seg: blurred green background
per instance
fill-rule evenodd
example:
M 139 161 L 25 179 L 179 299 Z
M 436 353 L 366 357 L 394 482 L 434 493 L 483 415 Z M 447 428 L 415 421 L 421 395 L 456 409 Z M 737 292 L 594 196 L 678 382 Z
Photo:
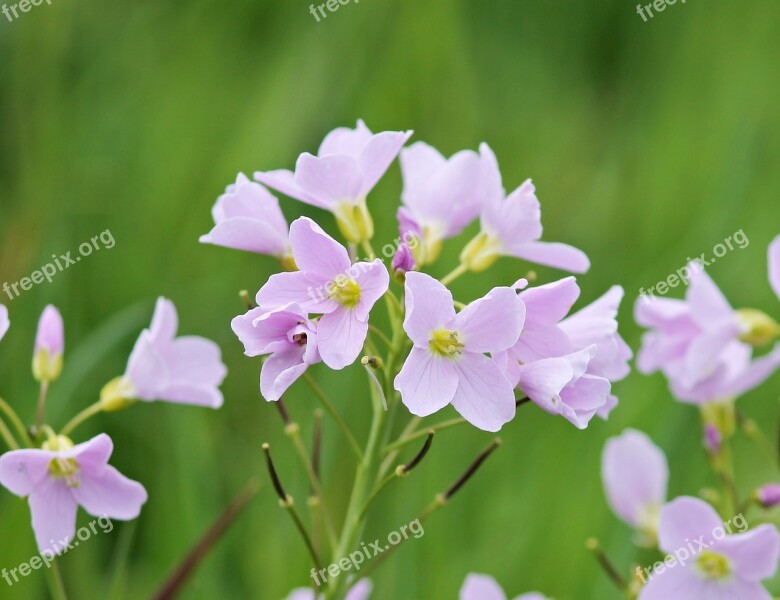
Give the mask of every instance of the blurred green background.
M 257 394 L 259 360 L 245 358 L 228 324 L 242 309 L 237 290 L 256 290 L 277 267 L 273 259 L 197 244 L 198 236 L 210 230 L 212 202 L 238 172 L 291 167 L 300 151 L 314 151 L 325 133 L 362 117 L 373 130 L 406 129 L 447 154 L 488 141 L 496 151 L 508 189 L 533 176 L 542 205 L 546 239 L 571 243 L 587 251 L 594 266 L 580 281 L 585 302 L 617 283 L 626 288 L 620 328 L 634 350 L 640 337 L 630 312 L 640 287 L 648 287 L 741 228 L 751 241 L 748 248 L 731 252 L 709 270 L 735 305 L 780 312 L 766 279 L 766 245 L 779 230 L 780 142 L 778 2 L 678 3 L 645 24 L 629 0 L 595 2 L 363 0 L 316 22 L 304 1 L 144 1 L 122 4 L 52 0 L 9 22 L 0 16 L 0 281 L 13 282 L 108 228 L 117 242 L 10 302 L 12 329 L 0 345 L 0 392 L 31 422 L 37 390 L 28 371 L 36 320 L 46 303 L 56 303 L 66 319 L 67 352 L 64 377 L 50 392 L 50 417 L 56 427 L 95 399 L 101 386 L 122 371 L 136 335 L 148 323 L 156 296 L 172 298 L 180 312 L 181 331 L 217 340 L 229 369 L 221 411 L 155 404 L 97 418 L 77 431 L 77 442 L 105 430 L 115 439 L 114 465 L 146 486 L 151 497 L 138 520 L 85 543 L 61 562 L 72 598 L 144 598 L 153 591 L 247 479 L 258 476 L 264 488 L 187 586 L 183 598 L 282 598 L 292 587 L 308 585 L 308 560 L 287 516 L 280 511 L 263 468 L 260 443 L 269 440 L 288 488 L 303 506 L 308 487 L 275 410 Z M 468 571 L 495 575 L 510 596 L 534 589 L 559 599 L 619 598 L 584 547 L 585 538 L 595 535 L 622 570 L 654 556 L 634 550 L 630 532 L 606 507 L 599 474 L 603 440 L 630 425 L 645 431 L 668 453 L 671 466 L 670 495 L 693 493 L 716 482 L 706 469 L 696 409 L 673 402 L 662 379 L 634 374 L 614 387 L 622 402 L 608 422 L 596 421 L 584 432 L 529 405 L 500 433 L 505 444 L 450 505 L 427 521 L 424 537 L 406 542 L 375 576 L 375 598 L 454 598 Z M 435 493 L 445 488 L 491 437 L 464 427 L 441 434 L 418 472 L 385 492 L 363 538 L 371 541 L 411 521 Z M 312 370 L 356 431 L 366 433 L 371 410 L 360 366 L 333 373 L 321 365 Z M 0 567 L 12 568 L 34 555 L 27 505 L 5 491 L 0 496 Z M 325 421 L 324 482 L 334 507 L 342 510 L 350 487 L 353 461 L 330 421 Z M 376 248 L 395 237 L 400 178 L 396 163 L 368 199 L 377 223 Z M 455 296 L 467 301 L 523 275 L 529 266 L 506 258 L 487 272 L 455 282 Z M 741 408 L 775 437 L 780 377 L 740 400 Z M 745 492 L 777 475 L 741 437 L 737 444 L 738 486 Z M 315 402 L 301 381 L 286 402 L 308 439 Z M 0 582 L 1 598 L 46 598 L 43 576 L 37 572 L 11 588 Z M 286 198 L 282 206 L 289 220 L 306 212 L 336 234 L 332 217 Z M 444 275 L 473 229 L 449 243 L 432 272 Z M 537 268 L 543 282 L 562 273 Z M 450 408 L 428 421 L 453 416 Z

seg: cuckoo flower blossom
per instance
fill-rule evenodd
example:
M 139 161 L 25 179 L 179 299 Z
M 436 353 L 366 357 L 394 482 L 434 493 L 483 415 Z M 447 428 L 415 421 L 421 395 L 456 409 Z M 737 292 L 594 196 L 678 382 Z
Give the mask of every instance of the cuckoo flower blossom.
M 291 267 L 288 239 L 288 226 L 277 199 L 262 186 L 249 180 L 243 173 L 239 173 L 235 183 L 228 186 L 224 194 L 219 197 L 212 210 L 215 225 L 209 233 L 200 237 L 200 242 L 213 244 L 235 249 L 275 256 L 286 266 Z
M 418 242 L 414 252 L 420 264 L 431 263 L 438 257 L 443 240 L 457 235 L 478 216 L 481 206 L 481 184 L 482 162 L 479 155 L 472 151 L 460 151 L 447 160 L 434 148 L 421 141 L 401 151 L 400 161 L 404 185 L 402 195 L 403 206 L 399 208 L 398 215 L 401 236 L 414 235 Z
M 640 592 L 638 600 L 683 600 L 713 598 L 732 598 L 742 600 L 771 600 L 771 596 L 759 582 L 774 576 L 780 554 L 780 535 L 774 525 L 765 524 L 751 530 L 726 536 L 731 526 L 726 527 L 714 509 L 704 501 L 691 497 L 680 497 L 666 505 L 661 512 L 659 531 L 659 546 L 662 551 L 677 558 L 673 565 L 654 571 Z M 680 556 L 689 557 L 681 561 Z
M 16 495 L 28 498 L 32 516 L 32 523 L 39 551 L 58 555 L 75 535 L 77 509 L 80 504 L 91 515 L 123 520 L 130 520 L 136 518 L 147 499 L 147 493 L 142 485 L 125 477 L 107 463 L 113 451 L 113 443 L 108 435 L 100 434 L 89 441 L 75 446 L 64 436 L 53 437 L 39 449 L 26 449 L 10 451 L 0 457 L 0 484 Z
M 530 179 L 526 181 L 512 193 L 506 196 L 496 158 L 491 149 L 484 142 L 480 147 L 484 170 L 481 182 L 484 197 L 480 220 L 481 232 L 464 249 L 461 255 L 461 262 L 474 272 L 488 268 L 499 256 L 510 256 L 576 273 L 585 273 L 590 267 L 589 259 L 582 251 L 566 244 L 540 241 L 542 230 L 540 205 L 535 193 L 535 188 Z
M 368 579 L 360 579 L 346 594 L 343 600 L 367 600 L 371 593 L 373 587 L 372 582 Z M 311 588 L 297 588 L 292 590 L 285 600 L 324 600 L 324 594 L 318 594 Z
M 456 315 L 451 292 L 438 281 L 423 273 L 411 272 L 406 275 L 406 312 L 404 328 L 414 345 L 394 384 L 407 408 L 415 415 L 427 416 L 450 404 L 469 422 L 483 430 L 496 431 L 515 416 L 515 402 L 512 386 L 496 362 L 484 354 L 503 351 L 515 344 L 523 324 L 525 308 L 513 289 L 506 287 L 495 288 L 484 297 L 473 302 Z
M 778 334 L 777 324 L 762 313 L 753 309 L 734 310 L 712 280 L 701 267 L 693 263 L 688 268 L 690 283 L 684 300 L 641 296 L 635 304 L 635 318 L 638 324 L 651 329 L 643 335 L 641 348 L 637 357 L 637 368 L 645 374 L 661 370 L 669 381 L 674 394 L 680 400 L 692 403 L 703 403 L 737 396 L 760 384 L 780 366 L 780 346 L 761 358 L 751 362 L 752 346 L 764 344 Z
M 33 373 L 36 380 L 41 381 L 52 381 L 58 378 L 62 369 L 64 346 L 64 328 L 62 316 L 54 306 L 48 305 L 44 310 L 39 320 L 36 336 L 33 357 Z
M 260 308 L 273 309 L 293 302 L 307 312 L 324 314 L 317 323 L 317 345 L 323 361 L 332 369 L 341 369 L 355 361 L 367 337 L 369 312 L 375 303 L 389 288 L 389 273 L 380 259 L 352 264 L 346 249 L 326 233 L 313 220 L 302 216 L 291 224 L 290 238 L 294 260 L 300 271 L 272 275 L 264 286 L 258 291 L 256 299 Z
M 137 399 L 146 401 L 161 400 L 184 404 L 191 404 L 219 408 L 223 402 L 223 396 L 218 388 L 228 371 L 222 362 L 220 349 L 214 342 L 198 336 L 188 336 L 176 337 L 178 326 L 177 312 L 172 302 L 162 297 L 158 299 L 150 328 L 143 331 L 138 339 L 130 356 L 125 375 L 110 382 L 101 393 L 101 400 L 105 410 L 115 410 L 121 408 L 129 401 Z
M 327 135 L 320 146 L 317 156 L 307 153 L 300 154 L 294 171 L 280 170 L 254 173 L 254 179 L 297 200 L 331 211 L 336 217 L 340 230 L 350 243 L 359 243 L 373 237 L 373 223 L 366 205 L 366 197 L 386 171 L 412 133 L 388 131 L 373 134 L 360 119 L 355 129 L 337 128 Z
M 507 600 L 507 596 L 495 579 L 487 575 L 470 573 L 467 577 L 462 586 L 459 593 L 459 600 Z M 547 600 L 547 598 L 541 594 L 533 592 L 514 597 L 514 600 Z
M 4 337 L 10 326 L 10 322 L 7 309 L 4 305 L 0 304 L 0 341 Z
M 669 471 L 665 454 L 643 433 L 633 429 L 626 429 L 621 435 L 608 440 L 603 450 L 601 466 L 602 478 L 607 499 L 614 513 L 629 525 L 646 534 L 651 538 L 655 538 L 660 512 L 666 500 Z
M 232 329 L 244 345 L 246 356 L 270 355 L 264 362 L 261 370 L 260 389 L 263 396 L 269 401 L 277 401 L 292 383 L 311 365 L 321 361 L 317 346 L 315 325 L 308 319 L 308 315 L 298 305 L 290 304 L 270 311 L 260 308 L 252 309 L 245 314 L 234 318 L 232 322 Z

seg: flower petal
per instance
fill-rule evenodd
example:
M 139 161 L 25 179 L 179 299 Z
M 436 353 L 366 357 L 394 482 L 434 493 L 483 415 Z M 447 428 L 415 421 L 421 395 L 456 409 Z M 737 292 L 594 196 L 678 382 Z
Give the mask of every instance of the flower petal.
M 368 579 L 365 578 L 358 581 L 347 593 L 344 600 L 367 600 L 371 593 L 373 586 L 372 582 Z
M 401 370 L 394 380 L 394 389 L 400 392 L 402 401 L 412 414 L 422 417 L 435 413 L 450 403 L 456 390 L 458 383 L 452 361 L 446 358 L 434 356 L 426 349 L 413 347 Z
M 768 251 L 768 268 L 770 285 L 780 300 L 780 236 L 776 236 L 770 244 Z
M 35 488 L 48 474 L 48 469 L 52 459 L 56 456 L 56 452 L 38 449 L 21 449 L 7 452 L 0 456 L 0 484 L 17 496 L 28 496 Z
M 406 313 L 404 321 L 404 329 L 415 344 L 422 347 L 427 347 L 432 331 L 447 326 L 455 317 L 452 294 L 443 284 L 426 274 L 418 272 L 410 272 L 406 274 L 405 289 L 405 294 Z
M 57 554 L 63 550 L 68 542 L 73 538 L 76 528 L 76 517 L 78 504 L 71 494 L 71 490 L 63 481 L 46 477 L 32 492 L 29 497 L 29 503 L 32 516 L 32 525 L 38 547 L 40 552 L 48 551 Z
M 688 289 L 686 295 L 686 299 L 690 307 L 692 318 L 704 328 L 709 328 L 714 323 L 734 320 L 734 311 L 718 287 L 699 264 L 692 261 L 688 268 L 690 272 Z
M 374 135 L 368 142 L 362 151 L 359 160 L 359 168 L 361 175 L 360 195 L 364 196 L 368 194 L 387 170 L 413 132 L 409 131 L 403 132 L 386 131 Z
M 333 130 L 328 133 L 323 140 L 318 150 L 318 156 L 322 157 L 328 155 L 346 155 L 357 158 L 371 139 L 373 135 L 361 118 L 359 119 L 354 129 L 346 127 L 340 127 Z
M 82 469 L 82 473 L 79 486 L 72 489 L 73 497 L 87 512 L 95 516 L 106 516 L 113 519 L 128 520 L 136 518 L 140 513 L 141 506 L 145 503 L 148 497 L 145 488 L 139 483 L 124 476 L 112 466 L 108 466 L 98 475 L 91 475 Z
M 305 191 L 296 183 L 294 174 L 291 170 L 282 169 L 263 172 L 258 171 L 254 173 L 254 179 L 259 182 L 292 198 L 320 208 L 329 209 L 330 207 L 329 203 Z
M 671 553 L 683 547 L 692 540 L 697 539 L 702 535 L 706 541 L 711 542 L 713 531 L 723 526 L 722 522 L 716 511 L 707 503 L 701 499 L 688 496 L 682 496 L 666 504 L 661 511 L 658 535 L 661 550 Z
M 4 337 L 10 326 L 10 321 L 8 315 L 7 307 L 1 304 L 0 305 L 0 340 Z
M 378 258 L 370 263 L 356 263 L 353 268 L 359 267 L 359 271 L 356 280 L 360 287 L 360 300 L 356 310 L 358 320 L 366 321 L 373 306 L 385 293 L 388 289 L 389 285 L 389 275 L 387 269 L 382 261 Z
M 570 362 L 563 358 L 550 358 L 539 360 L 518 366 L 519 382 L 515 385 L 535 403 L 548 412 L 555 414 L 560 413 L 559 406 L 561 401 L 560 392 L 571 380 L 574 374 Z
M 733 571 L 739 578 L 755 582 L 773 577 L 775 575 L 780 557 L 780 535 L 775 525 L 765 524 L 745 532 L 727 536 L 713 545 L 712 551 L 725 555 L 729 558 Z
M 332 280 L 341 275 L 346 275 L 352 265 L 346 249 L 328 234 L 316 223 L 308 217 L 300 217 L 291 224 L 290 231 L 290 242 L 296 264 L 301 271 L 314 275 L 325 280 Z
M 263 396 L 267 401 L 278 401 L 293 382 L 300 377 L 309 365 L 303 361 L 304 348 L 294 346 L 287 350 L 273 354 L 266 359 L 261 369 L 260 382 L 260 389 Z
M 580 291 L 575 278 L 570 276 L 544 285 L 529 288 L 521 292 L 519 296 L 526 305 L 527 322 L 531 324 L 544 323 L 556 323 L 564 318 L 569 312 L 580 295 Z
M 466 578 L 459 592 L 459 600 L 506 600 L 506 595 L 501 587 L 494 578 L 483 574 L 470 573 Z
M 507 422 L 514 418 L 516 409 L 512 386 L 496 363 L 491 359 L 482 354 L 467 352 L 458 360 L 454 361 L 454 367 L 458 377 L 458 386 L 452 399 L 452 405 L 469 422 L 482 430 L 496 432 Z
M 474 301 L 456 315 L 454 329 L 462 336 L 461 341 L 469 352 L 498 352 L 511 347 L 517 342 L 524 323 L 525 315 L 525 306 L 511 287 L 496 287 L 482 298 Z
M 584 252 L 570 245 L 562 243 L 535 241 L 513 249 L 510 255 L 535 263 L 575 273 L 586 273 L 590 267 L 590 261 Z
M 323 157 L 317 157 L 304 152 L 297 160 L 295 172 L 295 183 L 310 197 L 316 198 L 320 204 L 330 210 L 343 201 L 353 203 L 361 194 L 361 179 L 357 159 L 346 155 L 330 155 Z
M 275 309 L 293 303 L 299 305 L 304 311 L 316 313 L 326 313 L 331 312 L 339 306 L 336 302 L 328 298 L 328 288 L 326 279 L 299 271 L 273 274 L 256 294 L 256 301 L 261 308 L 268 310 Z
M 342 308 L 331 313 L 324 315 L 317 324 L 317 340 L 319 352 L 323 362 L 332 369 L 339 370 L 353 363 L 357 358 L 361 351 L 368 332 L 368 322 L 358 320 L 357 310 Z

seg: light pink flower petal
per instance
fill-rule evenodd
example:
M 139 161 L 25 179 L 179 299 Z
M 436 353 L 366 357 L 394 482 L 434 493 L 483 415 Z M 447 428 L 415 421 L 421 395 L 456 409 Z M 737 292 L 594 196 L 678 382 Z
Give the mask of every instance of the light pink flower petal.
M 359 169 L 362 181 L 358 193 L 363 196 L 368 194 L 387 170 L 403 146 L 412 134 L 412 131 L 400 132 L 386 131 L 374 135 L 361 152 L 359 159 Z
M 172 341 L 168 347 L 164 348 L 162 354 L 168 368 L 168 373 L 172 382 L 181 383 L 187 382 L 200 385 L 217 387 L 222 383 L 228 371 L 221 360 L 221 351 L 218 345 L 212 341 L 198 336 L 181 336 Z
M 4 337 L 10 326 L 10 321 L 8 315 L 7 307 L 1 304 L 0 305 L 0 340 Z
M 331 211 L 338 203 L 345 202 L 353 203 L 360 196 L 362 180 L 360 174 L 357 159 L 344 155 L 331 155 L 320 158 L 304 152 L 297 160 L 295 172 L 295 182 L 303 191 L 315 198 Z
M 496 210 L 497 206 L 504 200 L 505 192 L 502 182 L 502 178 L 496 157 L 489 145 L 484 142 L 480 144 L 479 151 L 482 169 L 480 178 L 482 191 L 481 198 L 481 205 L 487 210 Z
M 40 553 L 46 550 L 58 554 L 73 537 L 76 529 L 76 517 L 78 504 L 72 495 L 71 490 L 63 481 L 45 477 L 29 496 L 29 503 L 32 516 L 32 525 Z
M 738 335 L 738 329 L 735 321 L 732 327 L 727 326 L 702 333 L 692 340 L 685 354 L 683 375 L 679 378 L 680 384 L 690 387 L 712 374 L 718 364 L 724 347 Z
M 497 352 L 512 347 L 518 340 L 525 318 L 525 306 L 511 287 L 498 287 L 493 289 L 485 296 L 472 302 L 455 317 L 454 329 L 462 336 L 460 340 L 469 352 Z
M 113 519 L 130 520 L 138 517 L 142 506 L 148 498 L 146 490 L 141 484 L 126 477 L 120 473 L 112 466 L 107 466 L 97 475 L 88 474 L 83 468 L 80 480 L 80 485 L 72 489 L 72 494 L 76 501 L 89 513 L 95 516 L 106 516 Z
M 506 595 L 501 587 L 494 578 L 486 575 L 471 573 L 466 578 L 459 592 L 459 600 L 506 600 Z
M 372 592 L 373 586 L 372 582 L 368 579 L 365 578 L 358 581 L 347 593 L 344 600 L 367 600 Z
M 770 285 L 780 300 L 780 235 L 773 239 L 768 250 L 768 268 Z
M 643 327 L 654 328 L 672 332 L 677 331 L 682 327 L 691 328 L 691 308 L 685 300 L 662 298 L 647 295 L 641 295 L 637 298 L 634 308 L 634 317 L 637 323 Z
M 300 217 L 293 222 L 290 228 L 290 241 L 296 264 L 301 271 L 316 275 L 316 277 L 331 280 L 340 275 L 346 275 L 352 265 L 346 249 L 328 234 L 316 223 L 308 217 Z
M 585 374 L 566 386 L 561 393 L 561 414 L 579 429 L 585 429 L 591 420 L 601 408 L 605 406 L 611 387 L 610 382 L 602 377 Z
M 570 382 L 574 375 L 570 362 L 563 358 L 551 358 L 539 360 L 518 366 L 519 381 L 515 386 L 524 393 L 536 404 L 551 414 L 559 414 L 559 408 L 561 400 L 560 394 L 562 389 Z
M 442 357 L 434 356 L 426 349 L 413 347 L 401 370 L 394 380 L 394 389 L 400 392 L 402 401 L 412 414 L 424 417 L 436 412 L 450 403 L 455 393 L 458 383 L 452 360 Z
M 482 210 L 481 223 L 484 230 L 498 237 L 501 241 L 506 254 L 515 256 L 529 243 L 539 239 L 542 235 L 541 214 L 540 205 L 535 193 L 535 188 L 530 178 L 502 201 L 485 205 Z
M 584 252 L 570 245 L 561 243 L 536 241 L 526 244 L 511 251 L 512 256 L 539 264 L 577 273 L 586 273 L 590 267 L 590 261 Z
M 23 449 L 8 451 L 0 457 L 0 484 L 17 496 L 28 496 L 47 476 L 51 460 L 56 456 L 55 452 L 38 449 Z
M 167 386 L 169 382 L 168 371 L 163 358 L 155 347 L 149 332 L 145 330 L 140 335 L 129 358 L 126 374 L 132 383 L 139 399 L 150 401 L 155 399 L 158 390 Z
M 387 269 L 382 261 L 378 258 L 370 263 L 358 263 L 354 266 L 358 269 L 358 274 L 356 280 L 360 287 L 360 299 L 359 303 L 355 309 L 359 320 L 366 321 L 373 306 L 385 293 L 388 289 L 389 285 L 389 275 Z
M 777 344 L 770 353 L 755 360 L 742 370 L 723 388 L 723 396 L 739 396 L 760 385 L 774 373 L 780 366 L 780 344 Z
M 328 298 L 328 281 L 324 278 L 300 271 L 288 272 L 272 274 L 256 295 L 256 302 L 262 308 L 269 310 L 281 307 L 292 303 L 297 304 L 305 311 L 317 313 L 326 313 L 331 312 L 339 307 L 338 303 Z
M 755 582 L 770 578 L 775 575 L 780 557 L 780 535 L 775 525 L 769 524 L 763 524 L 749 531 L 728 536 L 712 545 L 712 551 L 727 556 L 736 575 L 742 579 Z
M 35 347 L 35 353 L 43 349 L 54 355 L 59 355 L 63 353 L 64 349 L 64 326 L 62 316 L 56 307 L 47 304 L 39 320 L 36 336 Z
M 260 382 L 260 389 L 263 396 L 267 401 L 278 401 L 286 391 L 305 371 L 308 366 L 303 360 L 304 348 L 292 346 L 287 350 L 273 354 L 266 359 L 261 369 Z
M 181 381 L 172 383 L 159 393 L 158 399 L 177 403 L 207 407 L 217 409 L 222 406 L 224 399 L 222 394 L 217 388 L 207 387 L 187 382 Z
M 515 399 L 512 386 L 496 363 L 491 359 L 482 354 L 467 352 L 458 360 L 454 361 L 454 366 L 458 379 L 458 385 L 452 400 L 453 407 L 469 422 L 482 430 L 494 432 L 500 430 L 503 425 L 515 416 Z
M 548 600 L 548 598 L 542 594 L 537 592 L 532 592 L 528 593 L 522 594 L 512 600 Z
M 455 317 L 452 293 L 438 281 L 426 274 L 418 272 L 410 272 L 406 274 L 405 289 L 405 294 L 406 313 L 404 321 L 404 329 L 414 343 L 418 346 L 427 348 L 432 331 L 445 327 L 451 323 Z
M 608 503 L 617 516 L 633 527 L 640 528 L 648 525 L 647 518 L 660 509 L 666 500 L 669 471 L 665 455 L 650 439 L 645 433 L 632 429 L 627 429 L 619 436 L 610 438 L 605 445 L 602 455 L 601 474 Z
M 361 118 L 359 119 L 354 129 L 346 127 L 340 127 L 333 130 L 326 135 L 321 144 L 318 150 L 318 156 L 322 157 L 328 155 L 346 155 L 357 158 L 372 138 L 373 134 L 367 127 Z
M 688 267 L 691 273 L 689 280 L 689 285 L 686 295 L 686 300 L 690 306 L 692 318 L 704 328 L 709 328 L 714 323 L 734 320 L 734 311 L 721 291 L 701 266 L 693 262 Z
M 675 499 L 664 506 L 661 512 L 658 534 L 660 548 L 665 552 L 672 552 L 686 546 L 689 541 L 705 535 L 705 540 L 711 540 L 713 531 L 724 525 L 716 511 L 707 503 L 701 499 L 688 496 L 683 496 Z
M 236 217 L 215 225 L 208 234 L 203 235 L 198 239 L 202 243 L 206 243 L 234 249 L 280 257 L 284 255 L 287 248 L 287 238 L 283 233 L 273 229 L 267 224 L 257 220 L 244 217 Z
M 519 296 L 525 304 L 528 324 L 547 323 L 556 323 L 561 320 L 567 315 L 579 296 L 580 290 L 576 282 L 576 278 L 570 276 L 554 282 L 529 288 L 521 292 Z
M 313 589 L 311 588 L 296 588 L 289 593 L 284 600 L 318 600 Z
M 149 330 L 152 338 L 155 342 L 171 340 L 175 337 L 178 327 L 178 317 L 176 309 L 173 302 L 163 297 L 159 297 L 156 302 L 151 324 Z
M 618 407 L 618 398 L 611 394 L 607 396 L 607 400 L 603 406 L 598 409 L 596 413 L 598 417 L 604 420 L 608 420 L 609 416 L 614 408 Z
M 231 327 L 244 346 L 246 356 L 257 356 L 285 348 L 290 344 L 287 337 L 289 331 L 302 321 L 307 321 L 306 316 L 297 305 L 292 304 L 269 311 L 261 308 L 251 309 L 247 312 L 234 318 L 231 322 Z
M 417 142 L 399 152 L 399 159 L 403 180 L 402 200 L 405 205 L 412 208 L 417 212 L 423 209 L 423 205 L 418 202 L 421 198 L 429 183 L 431 173 L 436 173 L 446 166 L 447 161 L 443 155 L 433 147 L 423 142 Z
M 62 451 L 57 453 L 60 457 L 76 459 L 79 464 L 80 468 L 88 470 L 94 473 L 98 473 L 105 468 L 113 452 L 113 441 L 107 434 L 102 433 L 87 441 L 76 445 L 68 450 Z
M 334 312 L 324 315 L 317 324 L 317 337 L 318 349 L 323 362 L 332 369 L 339 370 L 353 363 L 357 358 L 361 351 L 368 332 L 368 321 L 359 321 L 356 310 L 342 308 Z
M 290 197 L 303 202 L 320 208 L 329 209 L 331 204 L 301 189 L 296 182 L 294 172 L 284 169 L 262 172 L 258 171 L 253 174 L 255 180 Z
M 651 577 L 647 578 L 647 582 L 640 590 L 638 600 L 726 600 L 730 599 L 749 600 L 755 600 L 753 596 L 732 595 L 731 585 L 726 585 L 719 582 L 714 583 L 705 579 L 695 571 L 695 567 L 689 564 L 684 567 L 678 565 L 658 573 L 651 572 Z

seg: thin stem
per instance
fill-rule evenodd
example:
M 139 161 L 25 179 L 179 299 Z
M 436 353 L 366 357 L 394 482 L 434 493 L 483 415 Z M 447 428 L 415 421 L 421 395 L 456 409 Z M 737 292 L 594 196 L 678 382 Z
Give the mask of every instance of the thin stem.
M 625 591 L 629 587 L 626 581 L 620 574 L 601 548 L 598 541 L 594 537 L 587 540 L 586 545 L 587 549 L 591 551 L 596 559 L 611 581 L 621 590 Z
M 464 264 L 459 264 L 455 269 L 445 276 L 439 281 L 446 286 L 468 271 L 468 267 Z
M 780 466 L 780 457 L 777 450 L 774 445 L 763 432 L 754 420 L 746 417 L 741 413 L 737 411 L 736 414 L 738 422 L 744 433 L 762 449 L 776 465 Z
M 40 388 L 38 404 L 36 416 L 36 431 L 39 431 L 44 421 L 45 407 L 48 390 L 48 381 L 44 379 L 40 384 Z
M 325 409 L 334 420 L 346 438 L 359 460 L 362 460 L 363 453 L 357 441 L 344 420 L 327 398 L 324 393 L 308 372 L 304 372 L 304 378 Z
M 22 421 L 10 405 L 0 396 L 0 410 L 6 415 L 13 426 L 17 431 L 22 442 L 27 447 L 32 447 L 33 444 Z
M 392 349 L 392 343 L 388 337 L 377 327 L 369 323 L 369 329 L 372 334 L 376 335 L 379 340 L 383 342 L 387 349 Z
M 0 417 L 0 435 L 11 450 L 15 450 L 19 449 L 19 445 L 6 424 L 4 420 Z
M 386 446 L 383 450 L 384 454 L 401 448 L 408 444 L 428 435 L 430 431 L 437 432 L 466 423 L 467 421 L 462 418 L 454 418 L 449 420 L 443 421 L 428 428 L 403 436 L 394 442 Z
M 61 435 L 67 436 L 78 426 L 93 416 L 101 412 L 103 408 L 101 402 L 98 401 L 83 410 L 70 420 L 63 428 L 61 432 Z
M 57 559 L 53 560 L 49 569 L 45 569 L 47 575 L 46 577 L 53 600 L 67 600 L 67 596 L 58 563 Z

